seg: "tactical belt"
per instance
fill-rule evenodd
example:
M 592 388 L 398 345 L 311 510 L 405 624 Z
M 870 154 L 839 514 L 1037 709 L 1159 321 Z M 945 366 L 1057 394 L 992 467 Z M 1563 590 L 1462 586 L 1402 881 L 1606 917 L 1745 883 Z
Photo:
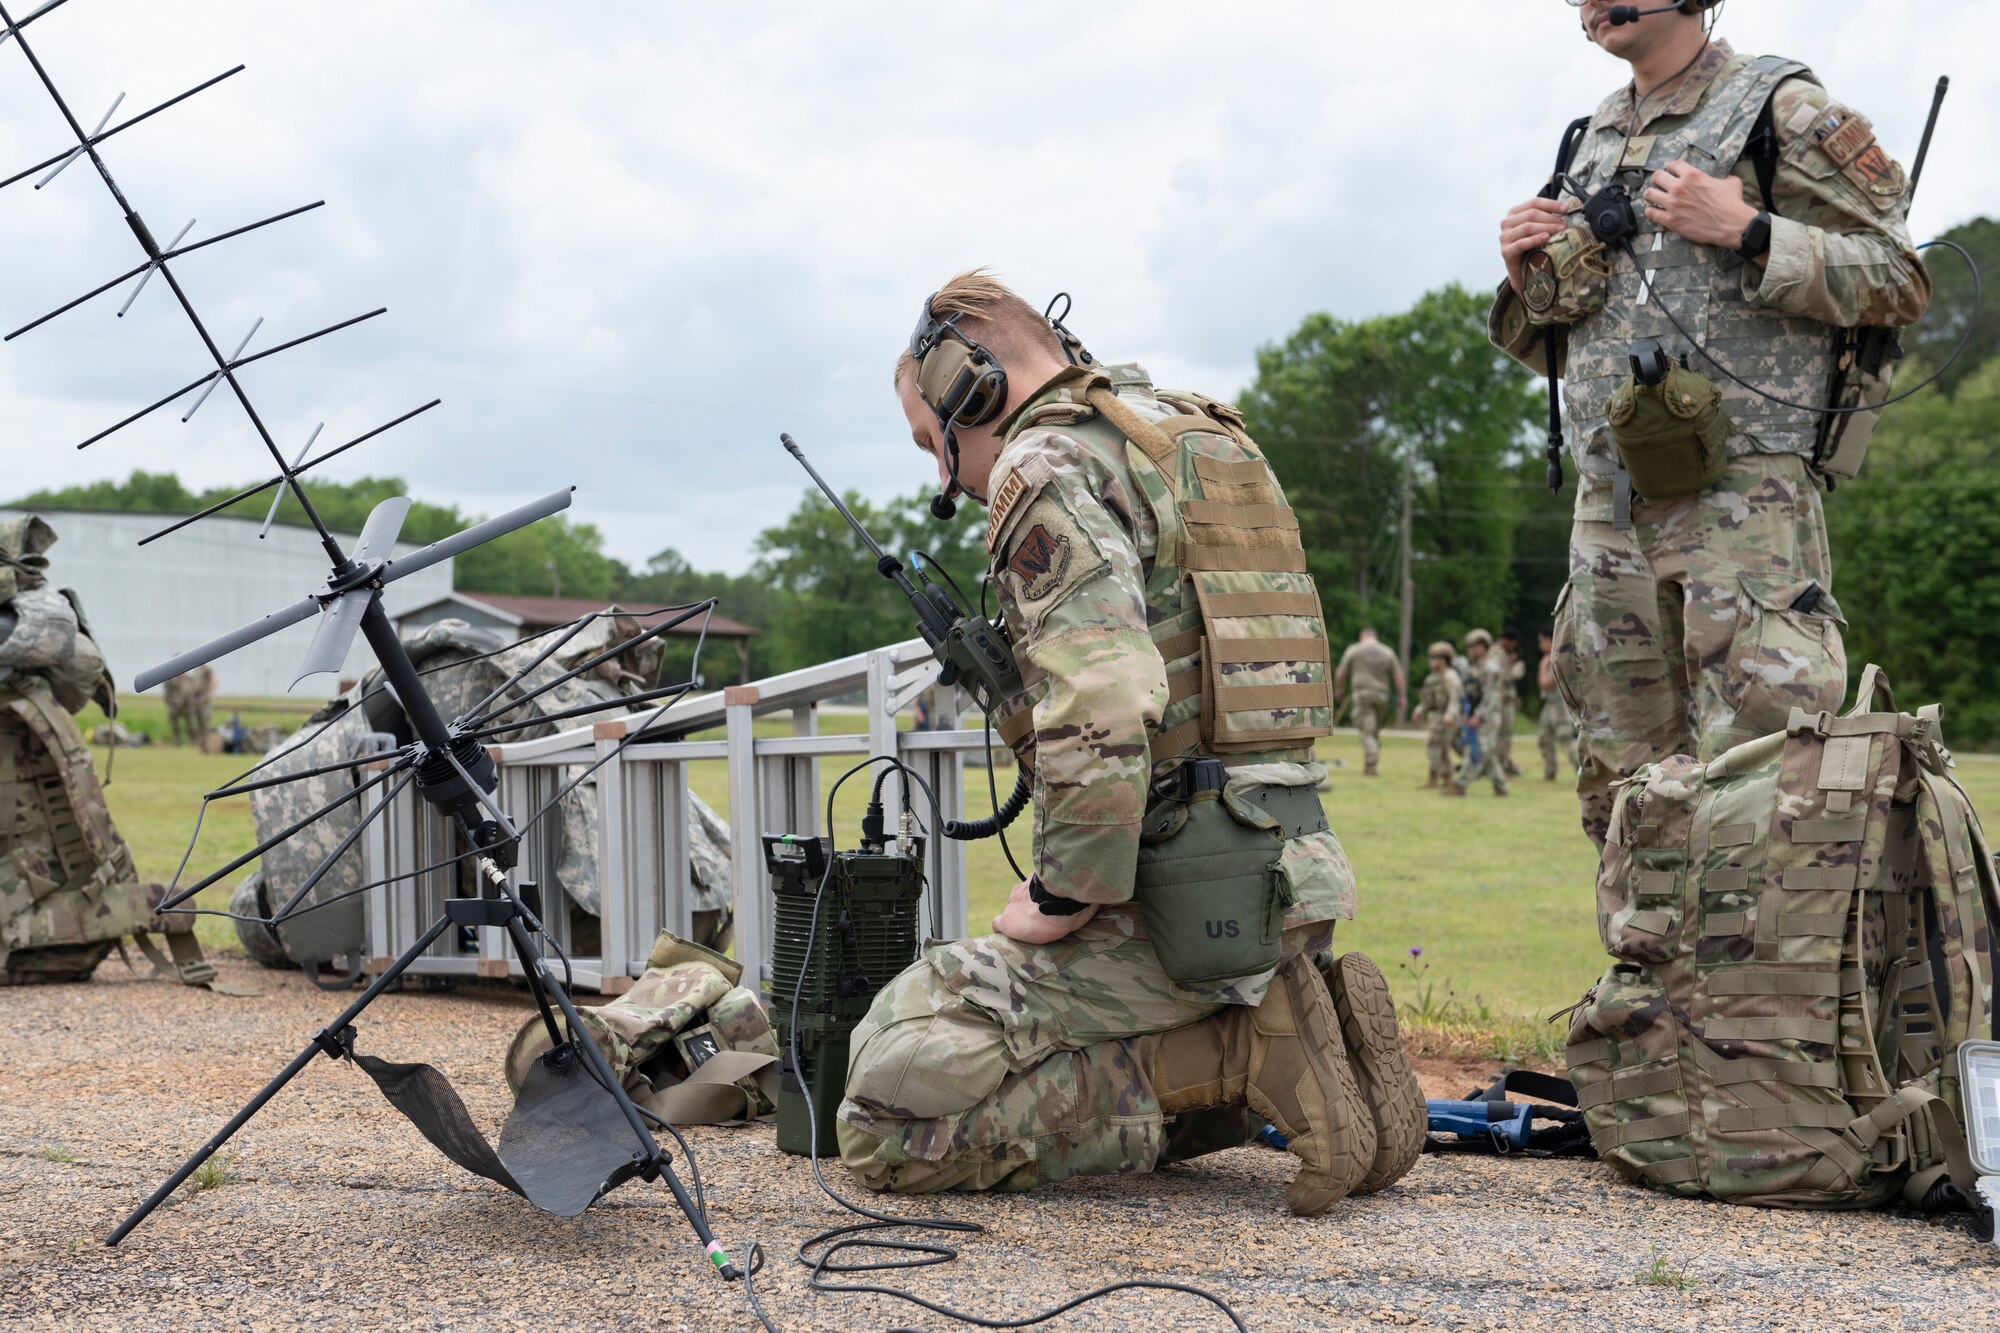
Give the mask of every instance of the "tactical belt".
M 1246 800 L 1264 810 L 1278 821 L 1288 839 L 1331 830 L 1316 788 L 1310 785 L 1293 786 L 1267 786 L 1252 788 L 1243 793 Z
M 1279 824 L 1287 840 L 1331 830 L 1317 790 L 1311 785 L 1284 786 L 1266 785 L 1243 789 L 1240 794 L 1244 800 L 1271 815 Z M 1169 810 L 1183 799 L 1179 791 L 1170 790 L 1164 794 L 1156 793 L 1149 803 L 1144 824 L 1147 831 L 1157 831 Z

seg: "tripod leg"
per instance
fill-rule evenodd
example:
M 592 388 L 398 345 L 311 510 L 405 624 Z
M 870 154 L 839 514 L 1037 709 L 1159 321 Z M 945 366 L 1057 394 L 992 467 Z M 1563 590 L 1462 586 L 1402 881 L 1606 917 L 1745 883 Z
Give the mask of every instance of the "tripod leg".
M 553 1046 L 560 1046 L 572 1035 L 580 1040 L 583 1034 L 573 1029 L 568 1036 L 558 1022 L 549 1001 L 549 991 L 555 988 L 551 980 L 545 977 L 537 967 L 530 965 L 527 954 L 521 954 L 523 961 L 523 972 Z M 516 918 L 508 923 L 510 935 L 521 929 Z
M 328 1053 L 316 1036 L 288 1065 L 230 1119 L 225 1126 L 189 1158 L 106 1238 L 106 1246 L 115 1246 L 171 1194 L 319 1054 Z M 336 1037 L 452 924 L 448 918 L 441 918 L 321 1033 Z
M 610 1092 L 630 1126 L 649 1151 L 650 1161 L 666 1182 L 705 1249 L 708 1258 L 725 1279 L 732 1280 L 742 1276 L 672 1170 L 671 1161 L 645 1126 L 640 1113 L 614 1075 L 606 1059 L 584 1028 L 571 998 L 547 973 L 546 965 L 517 915 L 505 924 L 532 985 L 539 984 L 563 1011 L 570 1032 L 576 1035 L 574 1046 L 592 1070 L 597 1081 Z

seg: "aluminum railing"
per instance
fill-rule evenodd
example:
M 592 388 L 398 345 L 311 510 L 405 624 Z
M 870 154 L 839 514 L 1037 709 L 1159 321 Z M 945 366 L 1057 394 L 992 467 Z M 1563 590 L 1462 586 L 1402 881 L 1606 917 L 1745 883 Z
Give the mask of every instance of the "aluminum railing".
M 937 681 L 939 669 L 922 641 L 913 640 L 648 711 L 490 750 L 499 765 L 501 805 L 518 820 L 540 807 L 583 767 L 597 761 L 594 836 L 598 900 L 596 948 L 576 928 L 585 919 L 557 886 L 559 808 L 525 831 L 513 881 L 540 886 L 544 920 L 567 958 L 577 988 L 621 994 L 643 970 L 653 940 L 661 927 L 691 937 L 694 917 L 688 842 L 689 763 L 725 760 L 732 849 L 734 954 L 745 963 L 745 983 L 763 991 L 769 983 L 771 896 L 758 835 L 822 833 L 821 759 L 847 765 L 871 755 L 894 755 L 922 775 L 936 794 L 942 819 L 961 817 L 965 756 L 984 749 L 983 730 L 898 731 L 896 714 Z M 363 843 L 368 880 L 395 879 L 367 895 L 367 970 L 380 971 L 439 915 L 446 897 L 473 891 L 463 865 L 432 868 L 455 851 L 446 822 L 409 789 L 371 827 Z M 468 927 L 463 934 L 446 933 L 410 970 L 418 975 L 500 977 L 522 975 L 501 930 Z M 926 850 L 929 891 L 938 896 L 944 937 L 967 934 L 965 845 L 933 835 Z M 821 734 L 822 704 L 863 691 L 867 724 L 861 733 Z M 792 735 L 760 738 L 753 733 L 757 716 L 789 711 Z M 621 741 L 643 728 L 678 737 L 719 727 L 722 739 Z M 892 772 L 883 794 L 894 810 L 902 777 Z M 918 794 L 925 824 L 932 823 L 928 803 Z

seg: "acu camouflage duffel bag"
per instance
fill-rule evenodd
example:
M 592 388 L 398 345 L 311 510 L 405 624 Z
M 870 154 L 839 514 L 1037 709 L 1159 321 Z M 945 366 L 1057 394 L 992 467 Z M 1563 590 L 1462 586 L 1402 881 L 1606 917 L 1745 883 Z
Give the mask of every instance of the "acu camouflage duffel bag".
M 1737 747 L 1705 765 L 1681 755 L 1638 770 L 1618 791 L 1597 881 L 1599 931 L 1615 962 L 1573 1013 L 1566 1064 L 1597 1153 L 1627 1177 L 1674 1192 L 1748 1204 L 1821 1208 L 1869 1207 L 1895 1198 L 1936 1202 L 1973 1182 L 1961 1127 L 1956 1047 L 1990 1031 L 1989 918 L 1995 903 L 1995 865 L 1968 798 L 1953 777 L 1936 707 L 1898 713 L 1878 667 L 1868 666 L 1855 709 L 1839 717 L 1793 710 L 1787 730 Z

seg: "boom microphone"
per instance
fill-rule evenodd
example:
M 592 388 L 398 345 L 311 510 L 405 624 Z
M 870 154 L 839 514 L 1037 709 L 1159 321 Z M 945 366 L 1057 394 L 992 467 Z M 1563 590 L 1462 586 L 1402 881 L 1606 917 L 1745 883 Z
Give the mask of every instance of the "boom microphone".
M 954 518 L 956 511 L 956 501 L 947 493 L 941 492 L 933 497 L 929 506 L 932 517 L 940 522 L 948 522 Z
M 1610 8 L 1607 18 L 1611 26 L 1620 26 L 1637 22 L 1641 17 L 1675 11 L 1683 8 L 1682 4 L 1676 3 L 1656 8 L 1642 10 L 1633 5 L 1615 5 Z

